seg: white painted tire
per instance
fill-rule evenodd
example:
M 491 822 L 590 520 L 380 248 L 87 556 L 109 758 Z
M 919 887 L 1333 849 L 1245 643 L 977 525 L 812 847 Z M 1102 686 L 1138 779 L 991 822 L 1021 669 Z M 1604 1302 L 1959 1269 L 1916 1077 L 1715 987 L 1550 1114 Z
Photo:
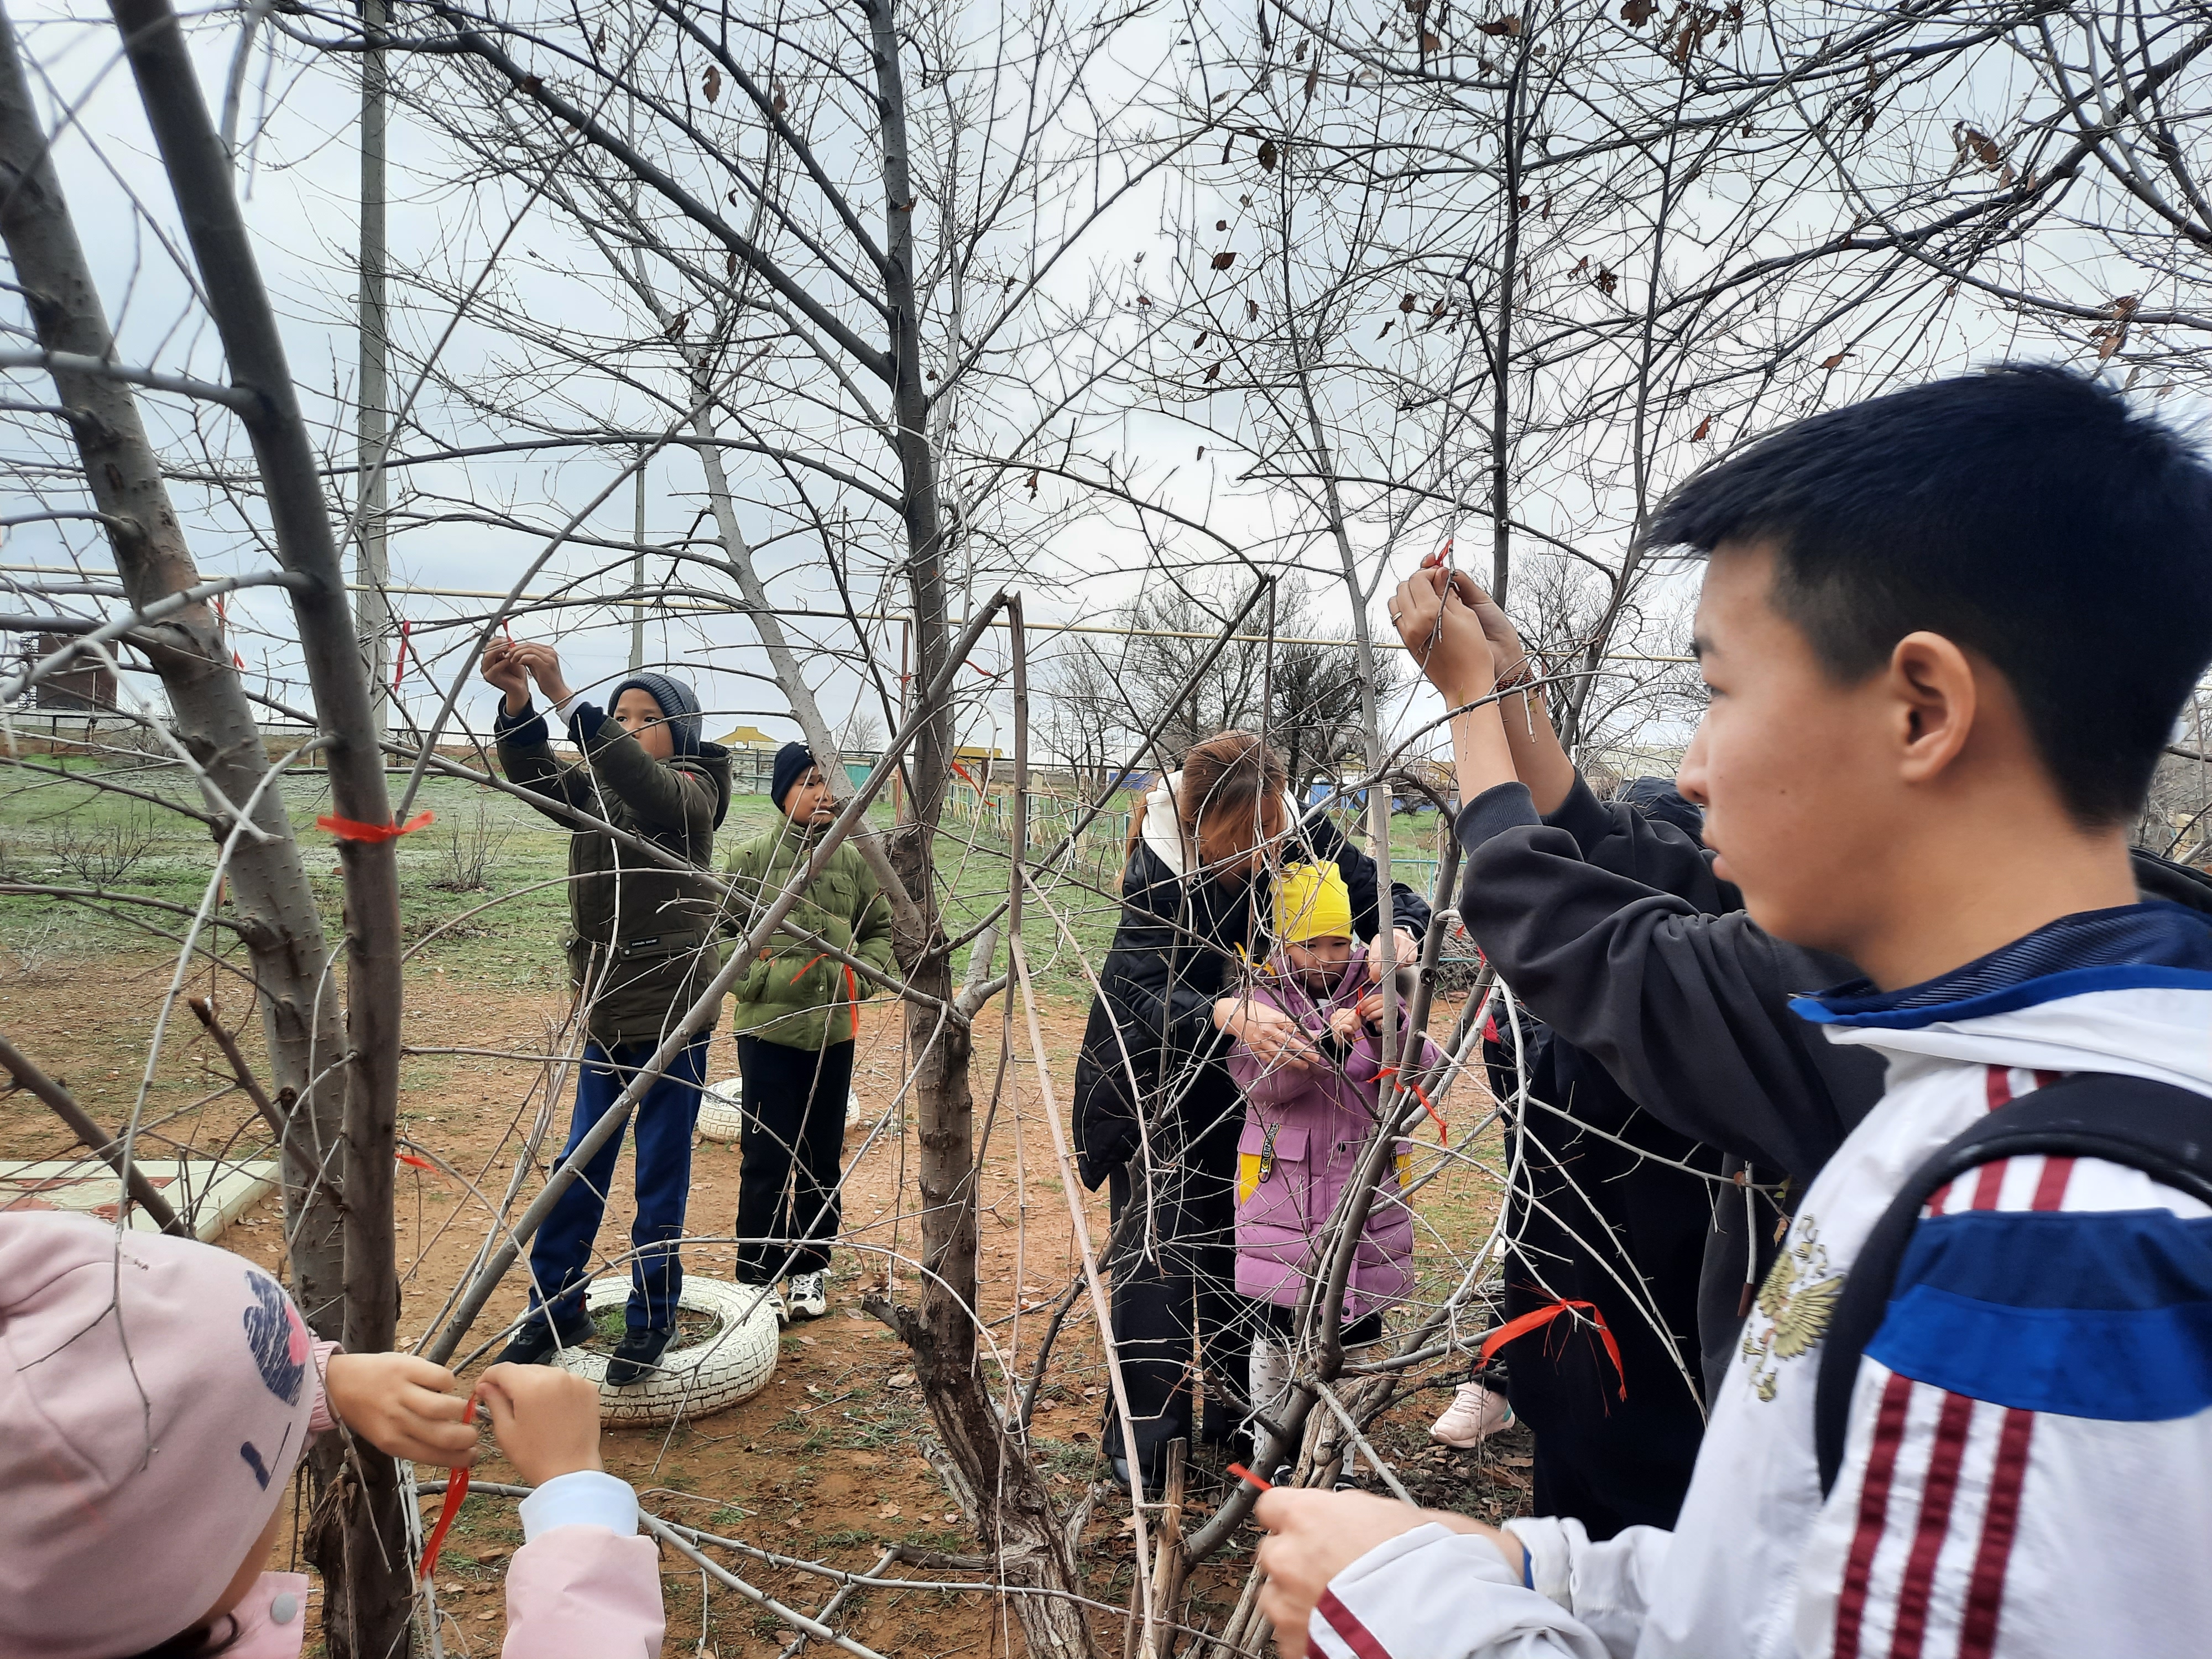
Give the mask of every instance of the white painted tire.
M 697 1133 L 704 1137 L 731 1143 L 740 1141 L 743 1133 L 742 1078 L 734 1076 L 703 1087 L 696 1124 Z M 848 1097 L 847 1120 L 848 1127 L 856 1121 L 860 1107 L 856 1092 Z
M 740 1140 L 743 1130 L 742 1079 L 735 1076 L 702 1088 L 696 1126 L 699 1135 L 732 1143 Z
M 641 1382 L 616 1389 L 605 1382 L 611 1353 L 580 1348 L 560 1349 L 552 1362 L 599 1387 L 602 1422 L 611 1424 L 665 1424 L 681 1418 L 697 1418 L 732 1407 L 762 1390 L 773 1377 L 779 1353 L 780 1329 L 770 1296 L 760 1289 L 687 1273 L 678 1297 L 679 1307 L 714 1316 L 721 1322 L 704 1341 L 672 1346 L 661 1356 L 657 1370 Z M 626 1304 L 631 1287 L 627 1275 L 605 1275 L 595 1279 L 586 1294 L 587 1311 Z

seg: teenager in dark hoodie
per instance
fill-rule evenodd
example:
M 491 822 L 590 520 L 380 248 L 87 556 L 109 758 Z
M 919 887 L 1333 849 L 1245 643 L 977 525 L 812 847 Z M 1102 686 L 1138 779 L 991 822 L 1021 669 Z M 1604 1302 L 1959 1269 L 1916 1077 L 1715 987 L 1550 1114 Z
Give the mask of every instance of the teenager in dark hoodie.
M 572 694 L 550 645 L 497 641 L 485 652 L 482 676 L 506 695 L 494 728 L 501 766 L 511 781 L 677 854 L 703 873 L 731 797 L 728 755 L 702 738 L 699 703 L 688 686 L 661 673 L 635 673 L 613 689 L 611 713 Z M 665 868 L 599 830 L 547 811 L 569 830 L 570 969 L 588 1032 L 565 1159 L 648 1062 L 661 1039 L 713 981 L 719 884 L 711 877 Z M 713 1025 L 711 1020 L 648 1087 L 637 1107 L 636 1221 L 626 1333 L 610 1362 L 607 1382 L 620 1387 L 652 1371 L 672 1338 L 683 1272 L 677 1243 L 684 1231 L 693 1139 Z M 504 1362 L 541 1363 L 591 1333 L 582 1304 L 592 1248 L 622 1140 L 611 1137 L 552 1210 L 535 1237 L 531 1262 L 530 1318 L 500 1357 Z M 584 761 L 565 765 L 553 753 L 544 718 L 531 706 L 532 678 L 567 723 Z
M 1527 1096 L 1511 1131 L 1520 1180 L 1512 1194 L 1503 1311 L 1515 1318 L 1563 1300 L 1590 1303 L 1601 1313 L 1619 1349 L 1619 1367 L 1590 1328 L 1548 1327 L 1510 1344 L 1504 1389 L 1514 1413 L 1535 1435 L 1533 1513 L 1575 1517 L 1593 1538 L 1609 1538 L 1628 1525 L 1672 1526 L 1688 1485 L 1705 1426 L 1697 1318 L 1701 1265 L 1714 1204 L 1736 1199 L 1733 1187 L 1715 1191 L 1723 1155 L 1653 1118 L 1594 1057 L 1520 1008 L 1485 1038 L 1485 1056 L 1496 1097 L 1510 1103 Z M 1702 816 L 1663 779 L 1641 778 L 1622 788 L 1617 804 L 1696 837 Z

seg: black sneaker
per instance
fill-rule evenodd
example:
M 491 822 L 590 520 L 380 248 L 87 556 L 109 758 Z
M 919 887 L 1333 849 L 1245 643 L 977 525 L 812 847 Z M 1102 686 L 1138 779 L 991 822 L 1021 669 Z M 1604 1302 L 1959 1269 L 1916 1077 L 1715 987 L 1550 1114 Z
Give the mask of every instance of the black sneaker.
M 670 1344 L 672 1335 L 672 1330 L 629 1330 L 614 1350 L 606 1371 L 605 1382 L 611 1387 L 624 1387 L 643 1380 L 658 1370 L 658 1362 Z
M 589 1316 L 580 1315 L 574 1322 L 562 1325 L 556 1334 L 555 1326 L 541 1311 L 520 1328 L 495 1358 L 495 1363 L 528 1364 L 548 1364 L 559 1349 L 580 1345 L 592 1334 L 593 1328 Z

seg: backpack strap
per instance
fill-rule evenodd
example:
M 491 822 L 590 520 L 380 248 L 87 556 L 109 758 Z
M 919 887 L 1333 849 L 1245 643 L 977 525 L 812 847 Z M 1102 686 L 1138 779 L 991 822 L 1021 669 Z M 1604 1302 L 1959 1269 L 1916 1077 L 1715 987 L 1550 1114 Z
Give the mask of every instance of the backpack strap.
M 1819 1356 L 1814 1433 L 1823 1498 L 1832 1491 L 1842 1462 L 1851 1396 L 1863 1353 L 1882 1325 L 1903 1260 L 1926 1202 L 1937 1190 L 1974 1168 L 2019 1156 L 2093 1158 L 2137 1170 L 2212 1206 L 2212 1096 L 2174 1085 L 2115 1073 L 2081 1073 L 2034 1091 L 1988 1114 L 1939 1150 L 1901 1188 L 1873 1228 L 1849 1272 Z

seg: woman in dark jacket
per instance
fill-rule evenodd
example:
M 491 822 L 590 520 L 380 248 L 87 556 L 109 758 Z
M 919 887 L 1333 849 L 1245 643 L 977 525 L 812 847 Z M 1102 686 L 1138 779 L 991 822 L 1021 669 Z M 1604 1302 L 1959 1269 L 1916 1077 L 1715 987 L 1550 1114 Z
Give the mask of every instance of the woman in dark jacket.
M 1359 939 L 1370 939 L 1382 926 L 1375 865 L 1320 813 L 1301 820 L 1286 793 L 1283 761 L 1255 734 L 1231 731 L 1198 744 L 1147 799 L 1133 830 L 1121 888 L 1122 914 L 1090 1014 L 1075 1074 L 1074 1113 L 1081 1178 L 1091 1189 L 1108 1182 L 1116 1224 L 1133 1200 L 1147 1209 L 1114 1253 L 1112 1316 L 1143 1470 L 1156 1486 L 1171 1440 L 1192 1437 L 1194 1343 L 1207 1384 L 1202 1439 L 1221 1444 L 1242 1419 L 1251 1328 L 1234 1285 L 1234 1195 L 1243 1103 L 1224 1065 L 1229 1043 L 1239 1038 L 1265 1058 L 1321 1059 L 1286 1016 L 1237 997 L 1239 957 L 1265 956 L 1273 867 L 1288 842 L 1300 861 L 1334 861 L 1346 878 Z M 1430 918 L 1428 904 L 1401 884 L 1393 884 L 1391 910 L 1400 961 L 1410 960 Z M 1116 1476 L 1128 1475 L 1117 1426 L 1109 1438 Z

